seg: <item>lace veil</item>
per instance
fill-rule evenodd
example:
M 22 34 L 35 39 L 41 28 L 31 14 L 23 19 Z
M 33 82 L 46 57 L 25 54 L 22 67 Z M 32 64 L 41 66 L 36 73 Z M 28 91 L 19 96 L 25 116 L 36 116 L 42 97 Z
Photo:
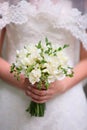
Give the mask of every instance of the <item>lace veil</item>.
M 70 14 L 69 12 L 69 16 L 64 19 L 63 19 L 64 17 L 60 19 L 53 18 L 54 26 L 57 28 L 62 28 L 70 31 L 72 34 L 74 36 L 81 41 L 82 41 L 83 44 L 86 49 L 87 49 L 87 36 L 86 32 L 87 28 L 87 14 L 84 14 L 85 11 L 84 10 L 85 3 L 83 3 L 87 0 L 67 0 L 71 2 L 72 2 L 73 8 L 75 9 L 71 9 Z M 4 0 L 0 0 L 0 30 L 4 28 L 7 24 L 11 23 L 10 22 L 18 24 L 21 24 L 27 21 L 28 17 L 27 15 L 27 11 L 30 11 L 31 15 L 33 12 L 31 5 L 30 7 L 30 2 L 29 2 L 30 0 Z M 50 7 L 48 6 L 51 2 L 50 1 L 52 0 L 40 0 L 42 1 L 42 5 L 40 6 L 43 6 L 44 1 L 45 1 L 45 5 L 47 5 L 46 7 L 45 10 L 50 10 Z M 58 10 L 56 5 L 55 7 L 51 8 L 51 9 L 51 13 L 53 8 L 53 11 Z M 61 1 L 68 1 L 66 0 L 58 0 Z M 38 1 L 36 0 L 32 0 L 30 1 Z M 60 14 L 57 14 L 57 18 L 58 16 Z M 48 19 L 49 21 L 49 18 Z
M 69 0 L 67 1 L 71 1 L 73 3 L 73 7 L 80 9 L 79 10 L 84 12 L 87 6 L 86 4 L 87 4 L 86 0 Z M 0 4 L 6 2 L 10 3 L 8 4 L 11 5 L 16 5 L 21 1 L 23 0 L 0 0 Z M 36 1 L 37 2 L 39 0 L 24 0 L 28 2 L 31 1 Z M 62 0 L 62 1 L 66 1 L 67 0 Z M 45 0 L 41 0 L 43 1 Z

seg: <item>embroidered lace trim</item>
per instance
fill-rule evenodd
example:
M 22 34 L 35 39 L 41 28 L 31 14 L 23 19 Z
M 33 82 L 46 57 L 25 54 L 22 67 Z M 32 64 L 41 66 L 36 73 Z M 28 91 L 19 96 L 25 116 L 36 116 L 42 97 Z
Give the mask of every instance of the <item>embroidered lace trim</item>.
M 8 24 L 13 23 L 18 24 L 22 24 L 28 21 L 29 20 L 29 16 L 33 15 L 36 19 L 37 16 L 42 14 L 42 17 L 44 14 L 46 18 L 47 15 L 47 18 L 51 25 L 55 28 L 62 28 L 67 30 L 71 32 L 73 36 L 74 36 L 81 41 L 86 49 L 87 49 L 87 36 L 86 32 L 87 26 L 87 14 L 83 15 L 81 13 L 78 9 L 70 9 L 68 15 L 66 15 L 66 11 L 64 10 L 61 11 L 61 13 L 60 15 L 61 6 L 55 5 L 54 6 L 50 0 L 47 1 L 49 2 L 48 5 L 46 0 L 44 0 L 45 2 L 39 6 L 39 7 L 38 11 L 35 6 L 24 0 L 22 0 L 16 5 L 9 5 L 9 3 L 7 2 L 1 3 L 0 6 L 0 30 L 6 26 Z

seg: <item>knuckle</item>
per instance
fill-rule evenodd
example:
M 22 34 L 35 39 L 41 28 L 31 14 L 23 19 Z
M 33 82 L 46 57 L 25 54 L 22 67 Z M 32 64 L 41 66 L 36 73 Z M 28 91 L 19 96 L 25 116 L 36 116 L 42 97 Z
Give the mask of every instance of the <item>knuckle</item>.
M 40 96 L 44 95 L 43 94 L 43 92 L 39 92 Z

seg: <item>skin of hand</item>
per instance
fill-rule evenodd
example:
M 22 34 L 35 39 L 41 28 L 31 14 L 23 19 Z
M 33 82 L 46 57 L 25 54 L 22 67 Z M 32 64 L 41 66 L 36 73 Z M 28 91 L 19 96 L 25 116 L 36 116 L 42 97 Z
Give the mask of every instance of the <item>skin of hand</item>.
M 62 94 L 65 90 L 65 85 L 63 83 L 65 82 L 61 81 L 56 81 L 52 83 L 51 83 L 46 91 L 45 87 L 43 87 L 40 91 L 37 87 L 37 85 L 30 85 L 26 88 L 26 92 L 27 96 L 30 96 L 32 100 L 33 101 L 38 103 L 42 103 L 46 102 L 52 98 L 59 94 Z

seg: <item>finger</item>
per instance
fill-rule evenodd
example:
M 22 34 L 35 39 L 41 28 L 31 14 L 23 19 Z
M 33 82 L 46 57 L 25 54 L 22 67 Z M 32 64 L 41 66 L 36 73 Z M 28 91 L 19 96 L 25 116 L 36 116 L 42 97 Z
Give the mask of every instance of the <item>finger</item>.
M 24 90 L 26 90 L 29 85 L 29 81 L 28 78 L 25 78 L 24 83 Z
M 45 97 L 47 99 L 49 97 L 53 97 L 54 95 L 54 90 L 52 89 L 44 90 L 40 90 L 33 88 L 30 87 L 26 90 L 28 91 L 32 94 L 37 95 L 35 96 L 39 96 L 39 98 L 41 98 L 42 101 Z M 42 98 L 43 98 L 43 99 L 42 100 Z
M 25 91 L 25 94 L 30 97 L 31 97 L 31 93 L 29 91 Z
M 37 88 L 33 87 L 31 88 L 29 85 L 28 90 L 35 94 L 39 96 L 46 96 L 48 90 L 38 90 Z
M 54 93 L 53 89 L 43 90 L 39 90 L 34 88 L 30 91 L 33 93 L 39 96 L 43 97 L 46 96 L 44 97 L 48 96 L 52 96 Z
M 32 97 L 31 94 L 32 93 L 26 92 L 26 95 L 32 98 L 31 99 L 31 100 L 37 103 L 44 103 L 48 101 L 48 100 L 52 98 L 53 97 L 48 96 L 50 97 L 41 98 L 37 98 L 36 100 L 36 97 Z
M 35 99 L 39 101 L 46 100 L 50 98 L 51 97 L 47 95 L 43 96 L 40 96 L 33 93 L 34 92 L 27 91 L 27 95 L 34 99 Z
M 44 103 L 51 99 L 52 97 L 53 96 L 49 96 L 44 98 L 39 98 L 39 100 L 38 100 L 34 98 L 32 98 L 32 102 L 33 101 L 37 103 Z

